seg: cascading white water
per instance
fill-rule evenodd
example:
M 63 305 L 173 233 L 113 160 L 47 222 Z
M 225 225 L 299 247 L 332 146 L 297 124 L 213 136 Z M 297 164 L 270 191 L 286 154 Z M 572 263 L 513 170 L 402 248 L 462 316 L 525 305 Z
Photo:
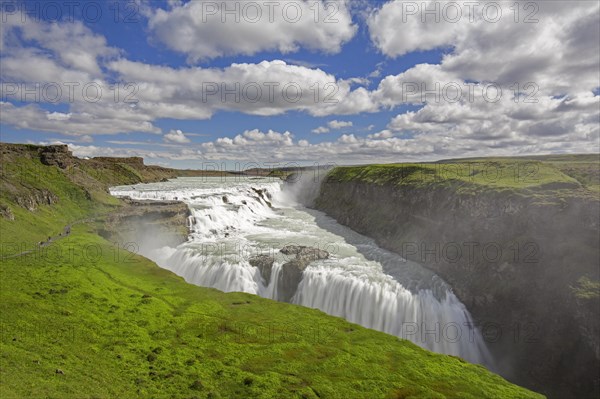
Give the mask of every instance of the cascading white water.
M 464 306 L 441 279 L 421 266 L 380 248 L 371 240 L 337 223 L 326 215 L 294 203 L 281 188 L 282 182 L 266 179 L 240 177 L 182 178 L 160 183 L 111 188 L 112 195 L 151 200 L 179 200 L 187 203 L 191 211 L 189 241 L 175 248 L 163 247 L 143 253 L 162 267 L 170 270 L 196 285 L 216 288 L 225 292 L 242 291 L 273 299 L 278 298 L 278 278 L 282 265 L 290 258 L 278 252 L 286 244 L 305 245 L 327 250 L 331 258 L 311 263 L 304 272 L 292 302 L 300 305 L 315 308 L 358 324 L 407 339 L 429 350 L 459 356 L 471 362 L 493 367 L 492 360 L 481 335 Z M 249 259 L 258 254 L 274 255 L 275 260 L 269 284 L 264 281 L 258 269 L 250 265 Z

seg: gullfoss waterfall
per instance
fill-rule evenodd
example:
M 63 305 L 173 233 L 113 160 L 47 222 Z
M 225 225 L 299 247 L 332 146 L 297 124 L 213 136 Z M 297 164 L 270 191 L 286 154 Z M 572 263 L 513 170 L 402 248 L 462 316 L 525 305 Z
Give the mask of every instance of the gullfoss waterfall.
M 482 364 L 493 369 L 494 365 L 483 338 L 466 308 L 440 278 L 420 265 L 378 247 L 374 241 L 339 224 L 324 214 L 298 204 L 292 192 L 279 179 L 239 177 L 217 177 L 181 178 L 159 183 L 112 187 L 111 194 L 141 200 L 182 200 L 191 208 L 189 240 L 177 247 L 140 245 L 140 252 L 164 268 L 173 271 L 190 283 L 227 292 L 241 291 L 272 299 L 288 301 L 303 306 L 320 309 L 324 312 L 370 328 L 410 340 L 428 350 L 462 357 L 470 362 Z M 300 279 L 291 287 L 283 275 L 282 268 L 292 257 L 279 252 L 286 245 L 300 245 L 327 251 L 330 257 L 313 261 L 302 271 Z M 266 255 L 275 259 L 267 275 L 250 263 L 258 255 Z

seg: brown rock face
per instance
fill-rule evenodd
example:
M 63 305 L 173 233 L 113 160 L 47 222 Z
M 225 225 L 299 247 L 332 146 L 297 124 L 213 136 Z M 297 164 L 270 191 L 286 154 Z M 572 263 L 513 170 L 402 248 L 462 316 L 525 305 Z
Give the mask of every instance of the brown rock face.
M 23 195 L 19 195 L 15 197 L 15 201 L 18 205 L 31 211 L 35 211 L 39 205 L 51 205 L 58 202 L 59 200 L 58 196 L 57 196 L 50 191 L 46 189 L 31 189 L 28 193 Z
M 142 157 L 125 157 L 121 158 L 111 157 L 95 157 L 91 160 L 102 162 L 113 163 L 120 163 L 133 165 L 138 166 L 144 166 L 144 161 Z
M 62 169 L 65 169 L 75 163 L 75 160 L 73 156 L 71 151 L 69 151 L 67 145 L 49 145 L 51 146 L 41 147 L 39 151 L 40 161 L 45 165 L 51 166 L 55 165 Z
M 277 300 L 289 303 L 296 292 L 303 275 L 304 270 L 314 261 L 329 258 L 329 252 L 317 248 L 297 245 L 286 245 L 279 252 L 284 255 L 295 255 L 294 258 L 283 264 L 282 269 L 278 277 L 277 285 L 278 289 L 278 295 Z M 267 285 L 271 282 L 272 268 L 275 261 L 274 256 L 264 254 L 260 254 L 252 257 L 248 262 L 253 266 L 258 268 Z
M 279 276 L 278 287 L 278 301 L 290 302 L 295 293 L 302 278 L 302 274 L 310 262 L 299 259 L 293 259 L 283 265 Z

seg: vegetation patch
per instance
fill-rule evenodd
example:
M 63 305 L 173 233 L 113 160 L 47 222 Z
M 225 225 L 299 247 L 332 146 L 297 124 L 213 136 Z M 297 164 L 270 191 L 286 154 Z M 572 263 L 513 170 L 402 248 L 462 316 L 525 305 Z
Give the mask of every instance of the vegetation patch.
M 327 175 L 328 181 L 339 182 L 359 182 L 371 184 L 418 187 L 445 186 L 463 194 L 476 194 L 484 192 L 495 192 L 508 191 L 522 195 L 549 199 L 575 196 L 596 198 L 600 188 L 600 161 L 597 156 L 581 155 L 557 156 L 522 158 L 489 158 L 443 161 L 432 163 L 408 163 L 350 166 L 335 167 Z

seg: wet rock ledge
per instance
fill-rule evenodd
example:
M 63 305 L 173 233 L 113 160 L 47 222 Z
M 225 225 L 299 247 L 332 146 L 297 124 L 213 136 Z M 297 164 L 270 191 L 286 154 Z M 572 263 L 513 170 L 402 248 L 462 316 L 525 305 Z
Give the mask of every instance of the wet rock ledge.
M 139 246 L 176 246 L 186 241 L 189 234 L 189 224 L 188 220 L 190 213 L 188 206 L 182 201 L 156 201 L 134 200 L 126 197 L 122 199 L 125 205 L 108 216 L 100 233 L 104 237 L 119 244 L 135 243 Z
M 286 245 L 279 252 L 284 255 L 294 255 L 295 257 L 283 264 L 282 269 L 278 277 L 278 301 L 290 302 L 295 293 L 302 278 L 303 272 L 311 263 L 315 261 L 329 258 L 329 252 L 312 247 L 294 245 Z M 248 261 L 251 265 L 258 268 L 267 286 L 271 282 L 272 268 L 276 258 L 270 255 L 262 254 L 253 257 Z

